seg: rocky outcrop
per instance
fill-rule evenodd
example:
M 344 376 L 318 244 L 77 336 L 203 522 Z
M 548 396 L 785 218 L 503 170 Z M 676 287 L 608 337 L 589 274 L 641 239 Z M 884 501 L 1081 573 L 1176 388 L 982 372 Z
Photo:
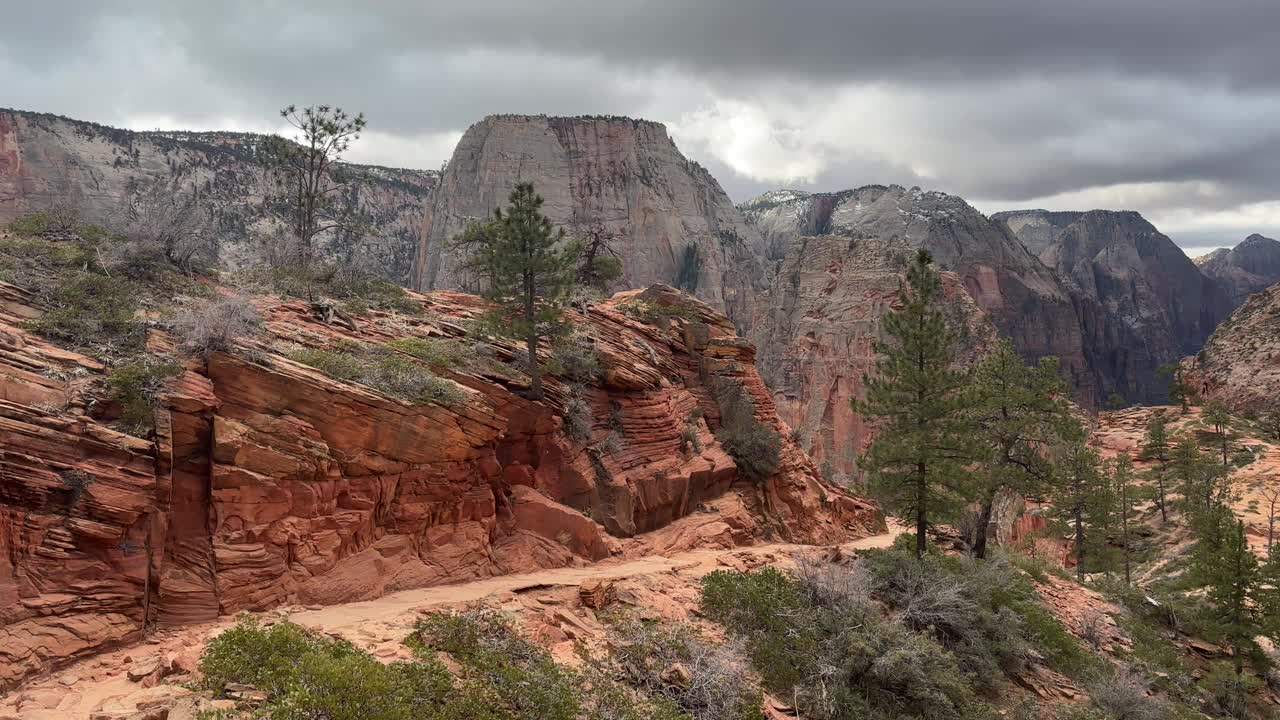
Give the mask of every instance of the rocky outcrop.
M 1216 329 L 1198 353 L 1182 361 L 1187 380 L 1203 400 L 1220 400 L 1238 412 L 1273 408 L 1280 393 L 1280 285 L 1274 285 L 1252 295 Z
M 882 338 L 879 321 L 896 305 L 911 247 L 903 240 L 861 239 L 830 235 L 790 240 L 768 293 L 763 298 L 752 336 L 760 347 L 759 369 L 769 381 L 780 416 L 799 431 L 810 453 L 822 466 L 850 475 L 855 471 L 857 458 L 871 438 L 869 430 L 850 402 L 863 396 L 863 375 L 874 371 L 876 355 L 872 344 Z M 995 329 L 954 272 L 943 272 L 945 306 L 954 327 L 962 331 L 960 361 L 967 365 L 995 342 Z
M 970 295 L 1001 332 L 1011 338 L 1021 353 L 1031 361 L 1047 355 L 1057 356 L 1084 401 L 1096 400 L 1096 380 L 1083 354 L 1081 329 L 1068 297 L 1053 274 L 1025 249 L 1004 224 L 991 221 L 958 197 L 920 189 L 875 185 L 834 193 L 812 194 L 790 191 L 770 193 L 741 206 L 750 220 L 761 231 L 763 242 L 771 257 L 782 258 L 800 238 L 815 235 L 837 235 L 849 238 L 901 242 L 912 248 L 928 249 L 941 269 L 954 272 Z
M 1031 210 L 1000 213 L 992 217 L 1008 225 L 1062 281 L 1069 292 L 1083 331 L 1083 348 L 1104 397 L 1116 393 L 1130 400 L 1153 403 L 1165 398 L 1165 382 L 1155 374 L 1158 367 L 1198 351 L 1230 306 L 1219 286 L 1203 275 L 1178 246 L 1135 212 L 1098 210 L 1076 213 Z
M 462 276 L 447 243 L 473 221 L 490 216 L 495 208 L 503 206 L 516 182 L 531 182 L 546 201 L 544 211 L 554 223 L 579 237 L 597 227 L 615 236 L 613 248 L 623 260 L 624 272 L 619 288 L 635 288 L 663 282 L 694 293 L 742 325 L 749 319 L 755 294 L 765 281 L 757 257 L 762 241 L 707 170 L 683 157 L 660 123 L 614 117 L 572 118 L 504 115 L 489 117 L 467 129 L 448 165 L 424 225 L 423 246 L 416 261 L 413 283 L 419 289 L 475 289 L 475 279 Z
M 197 196 L 214 214 L 220 231 L 221 259 L 232 266 L 248 262 L 255 247 L 254 231 L 267 229 L 261 201 L 267 183 L 255 158 L 264 136 L 230 132 L 133 132 L 47 114 L 0 109 L 0 226 L 28 212 L 71 206 L 99 219 L 117 211 L 131 184 L 161 181 L 172 186 L 176 192 Z M 407 283 L 419 239 L 422 216 L 439 175 L 433 171 L 406 170 L 348 164 L 343 167 L 355 180 L 356 192 L 346 199 L 368 214 L 374 230 L 357 240 L 330 238 L 327 249 L 333 256 L 351 260 L 394 282 Z
M 328 324 L 305 302 L 257 298 L 267 332 L 230 352 L 188 362 L 160 396 L 153 439 L 125 436 L 99 422 L 96 396 L 105 369 L 94 360 L 47 345 L 22 329 L 21 321 L 39 313 L 20 289 L 0 284 L 0 620 L 0 688 L 84 654 L 141 636 L 147 627 L 190 623 L 290 603 L 326 604 L 368 599 L 393 591 L 627 555 L 629 549 L 748 543 L 765 536 L 798 542 L 836 542 L 880 530 L 884 523 L 874 506 L 823 482 L 803 450 L 786 440 L 778 473 L 761 486 L 739 481 L 736 466 L 714 437 L 719 415 L 705 384 L 713 377 L 734 378 L 754 398 L 757 418 L 788 435 L 754 366 L 754 347 L 736 336 L 726 317 L 670 288 L 654 288 L 637 297 L 650 307 L 667 308 L 661 328 L 639 322 L 618 306 L 637 292 L 592 307 L 572 319 L 599 357 L 600 376 L 581 385 L 549 377 L 545 401 L 528 401 L 516 346 L 467 336 L 462 326 L 484 306 L 473 296 L 450 293 L 416 295 L 422 314 L 371 313 L 345 325 Z M 461 362 L 431 368 L 453 388 L 445 400 L 412 404 L 291 360 L 301 348 L 379 348 L 416 365 L 387 342 L 411 337 L 461 345 Z M 585 435 L 566 436 L 563 416 L 578 402 L 590 409 Z M 173 345 L 162 331 L 153 329 L 148 345 L 158 354 Z M 654 540 L 650 532 L 682 520 L 679 533 Z M 698 442 L 684 445 L 680 436 L 692 432 Z
M 1220 285 L 1234 308 L 1243 304 L 1251 294 L 1261 291 L 1280 281 L 1280 242 L 1258 234 L 1252 234 L 1232 249 L 1223 248 L 1196 259 L 1195 262 L 1202 272 Z

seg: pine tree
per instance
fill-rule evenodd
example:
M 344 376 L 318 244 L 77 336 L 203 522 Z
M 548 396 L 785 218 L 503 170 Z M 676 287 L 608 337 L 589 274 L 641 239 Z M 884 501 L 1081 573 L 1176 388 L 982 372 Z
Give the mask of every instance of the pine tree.
M 973 497 L 968 468 L 974 457 L 973 431 L 965 416 L 965 376 L 954 368 L 954 337 L 941 312 L 941 282 L 928 253 L 920 249 L 907 273 L 907 283 L 899 292 L 901 305 L 886 315 L 881 325 L 886 340 L 875 343 L 878 356 L 875 373 L 865 376 L 866 400 L 854 403 L 856 410 L 876 423 L 879 432 L 863 458 L 873 492 L 879 496 L 888 512 L 915 524 L 917 557 L 923 558 L 927 550 L 927 532 L 931 519 L 952 515 Z
M 1280 442 L 1280 407 L 1273 405 L 1262 412 L 1258 420 L 1259 428 L 1264 436 L 1273 442 Z
M 1133 480 L 1132 462 L 1127 455 L 1119 455 L 1110 462 L 1110 476 L 1111 496 L 1116 504 L 1115 513 L 1119 524 L 1122 559 L 1126 586 L 1131 584 L 1131 560 L 1130 521 L 1134 513 L 1135 491 Z
M 1221 461 L 1224 468 L 1229 468 L 1229 453 L 1232 440 L 1236 437 L 1231 428 L 1231 418 L 1225 406 L 1217 402 L 1211 402 L 1204 408 L 1204 420 L 1212 426 L 1215 437 L 1215 443 L 1221 454 Z
M 352 235 L 364 233 L 368 219 L 343 198 L 352 185 L 351 179 L 342 173 L 339 163 L 342 156 L 365 128 L 366 121 L 362 113 L 352 116 L 341 108 L 324 105 L 309 107 L 299 110 L 292 104 L 280 111 L 280 116 L 297 130 L 298 134 L 291 141 L 274 135 L 264 144 L 263 155 L 268 168 L 277 181 L 280 191 L 268 200 L 268 205 L 287 222 L 299 242 L 303 269 L 310 269 L 316 238 L 329 231 L 345 232 Z
M 1167 522 L 1166 478 L 1170 459 L 1170 447 L 1166 420 L 1163 410 L 1157 410 L 1152 413 L 1147 426 L 1139 457 L 1144 460 L 1155 461 L 1157 464 L 1150 473 L 1155 482 L 1156 492 L 1156 501 L 1161 514 L 1162 522 Z
M 1089 551 L 1092 525 L 1095 518 L 1099 487 L 1102 479 L 1099 469 L 1100 460 L 1096 452 L 1088 448 L 1081 442 L 1076 442 L 1067 449 L 1064 455 L 1055 465 L 1051 510 L 1056 517 L 1067 524 L 1072 534 L 1078 579 L 1084 581 L 1085 561 Z
M 984 465 L 980 472 L 978 533 L 973 546 L 973 555 L 978 558 L 986 557 L 987 531 L 996 498 L 1001 491 L 1012 491 L 1024 497 L 1038 497 L 1043 494 L 1052 469 L 1045 450 L 1083 433 L 1079 423 L 1071 416 L 1065 386 L 1059 374 L 1056 358 L 1044 358 L 1035 366 L 1027 366 L 1008 339 L 1002 339 L 972 372 L 972 416 L 983 445 Z
M 1237 675 L 1243 673 L 1246 657 L 1257 659 L 1261 653 L 1256 641 L 1258 637 L 1275 638 L 1279 635 L 1275 621 L 1276 601 L 1275 567 L 1271 564 L 1262 565 L 1249 547 L 1245 525 L 1226 504 L 1216 503 L 1201 516 L 1196 526 L 1196 542 L 1192 552 L 1191 576 L 1197 585 L 1204 588 L 1215 629 L 1232 647 L 1233 663 Z
M 1211 510 L 1215 504 L 1223 502 L 1231 495 L 1230 475 L 1223 472 L 1223 468 L 1212 459 L 1205 456 L 1192 435 L 1184 435 L 1176 441 L 1170 465 L 1173 478 L 1183 499 L 1183 509 L 1193 520 L 1201 513 Z
M 508 208 L 495 210 L 492 220 L 472 225 L 451 244 L 464 255 L 463 266 L 481 277 L 485 283 L 483 295 L 497 306 L 489 317 L 489 324 L 495 332 L 526 342 L 528 369 L 531 377 L 530 398 L 541 399 L 543 392 L 538 352 L 542 340 L 560 334 L 566 328 L 562 315 L 565 303 L 575 284 L 575 272 L 582 245 L 567 240 L 563 229 L 556 230 L 541 210 L 544 201 L 530 183 L 519 183 L 511 193 Z
M 1180 405 L 1183 414 L 1187 413 L 1190 405 L 1195 399 L 1195 389 L 1185 378 L 1181 367 L 1176 364 L 1161 365 L 1157 370 L 1157 375 L 1167 378 L 1169 383 L 1168 390 L 1168 397 L 1170 402 Z
M 583 232 L 582 250 L 576 272 L 579 286 L 600 293 L 607 292 L 609 286 L 623 275 L 623 262 L 612 245 L 618 237 L 617 233 L 608 230 L 600 223 L 596 223 Z

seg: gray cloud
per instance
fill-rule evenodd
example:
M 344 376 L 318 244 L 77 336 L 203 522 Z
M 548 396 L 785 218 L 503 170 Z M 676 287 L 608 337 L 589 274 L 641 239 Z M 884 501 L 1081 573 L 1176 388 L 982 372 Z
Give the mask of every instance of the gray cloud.
M 1132 207 L 1148 215 L 1184 245 L 1221 244 L 1280 226 L 1280 165 L 1272 161 L 1280 151 L 1280 45 L 1274 41 L 1280 7 L 1274 0 L 1228 0 L 1208 6 L 1200 0 L 1009 0 L 888 2 L 724 0 L 640 0 L 586 3 L 577 0 L 353 3 L 334 0 L 229 0 L 225 2 L 48 0 L 10 9 L 0 30 L 0 79 L 6 91 L 3 104 L 111 123 L 271 129 L 278 105 L 324 101 L 364 111 L 377 133 L 363 152 L 380 162 L 435 166 L 445 157 L 449 138 L 487 113 L 634 114 L 667 122 L 683 150 L 712 170 L 735 199 L 781 184 L 827 190 L 876 182 L 918 184 L 960 194 L 986 211 L 1016 205 Z

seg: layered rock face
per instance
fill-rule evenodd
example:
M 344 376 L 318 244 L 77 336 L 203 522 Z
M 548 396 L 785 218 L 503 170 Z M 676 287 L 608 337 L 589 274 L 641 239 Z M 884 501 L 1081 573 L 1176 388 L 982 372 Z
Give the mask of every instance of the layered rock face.
M 1220 400 L 1237 412 L 1274 408 L 1280 394 L 1280 285 L 1274 285 L 1252 295 L 1217 328 L 1197 354 L 1184 360 L 1181 365 L 1187 372 L 1187 379 L 1205 400 Z
M 266 229 L 261 203 L 266 184 L 255 158 L 263 136 L 239 133 L 133 132 L 41 113 L 0 110 L 0 226 L 28 212 L 65 206 L 79 209 L 98 219 L 117 211 L 132 184 L 160 181 L 170 184 L 178 192 L 196 196 L 214 212 L 222 238 L 221 259 L 232 267 L 249 261 L 254 248 L 254 231 Z M 422 216 L 437 180 L 438 172 L 352 165 L 343 166 L 354 177 L 356 190 L 346 200 L 370 215 L 374 230 L 360 239 L 330 238 L 328 251 L 336 257 L 350 259 L 396 283 L 407 283 L 419 241 Z
M 1084 352 L 1097 376 L 1104 396 L 1117 393 L 1128 399 L 1149 403 L 1164 399 L 1166 383 L 1155 374 L 1158 367 L 1197 351 L 1229 309 L 1229 301 L 1219 286 L 1203 274 L 1178 246 L 1135 212 L 1097 210 L 1078 213 L 1052 213 L 1034 210 L 1000 213 L 992 217 L 1007 224 L 1047 266 L 1055 270 L 1070 294 L 1084 332 Z
M 790 425 L 800 429 L 811 455 L 822 464 L 849 475 L 856 470 L 856 459 L 871 439 L 870 430 L 853 408 L 850 401 L 863 397 L 863 376 L 875 369 L 874 341 L 884 338 L 879 327 L 882 317 L 899 303 L 898 294 L 913 249 L 903 240 L 861 239 L 830 235 L 790 240 L 752 331 L 760 350 L 759 366 L 773 391 L 779 414 Z M 952 326 L 961 330 L 959 362 L 966 365 L 994 343 L 996 331 L 955 272 L 942 273 L 946 304 Z
M 1241 306 L 1251 294 L 1261 291 L 1280 281 L 1280 242 L 1258 234 L 1252 234 L 1234 248 L 1217 250 L 1194 261 L 1202 273 L 1211 278 L 1222 287 L 1233 308 Z
M 571 234 L 581 235 L 598 226 L 616 237 L 613 246 L 624 262 L 624 274 L 618 286 L 634 288 L 662 282 L 692 292 L 743 325 L 751 315 L 754 294 L 765 286 L 758 258 L 761 236 L 746 222 L 710 173 L 681 154 L 660 123 L 612 117 L 562 118 L 539 116 L 491 116 L 467 129 L 446 169 L 425 223 L 424 244 L 415 265 L 414 286 L 421 289 L 476 289 L 475 279 L 463 276 L 446 244 L 472 222 L 488 217 L 505 203 L 517 182 L 531 182 L 546 201 L 543 212 Z
M 784 257 L 799 239 L 811 235 L 831 234 L 851 238 L 901 242 L 910 247 L 928 249 L 941 269 L 953 271 L 971 296 L 1001 332 L 1011 338 L 1020 352 L 1030 360 L 1049 355 L 1057 356 L 1083 400 L 1096 400 L 1096 382 L 1082 351 L 1082 331 L 1068 297 L 1052 273 L 1027 251 L 1004 224 L 991 221 L 958 197 L 896 186 L 868 186 L 838 193 L 812 194 L 790 191 L 770 193 L 742 206 L 747 216 L 761 231 L 764 244 L 773 257 Z
M 257 298 L 267 332 L 236 351 L 190 361 L 160 396 L 153 441 L 122 435 L 94 419 L 103 367 L 92 359 L 49 346 L 19 327 L 38 312 L 19 289 L 0 284 L 0 610 L 0 688 L 83 654 L 142 635 L 147 624 L 189 623 L 289 603 L 333 603 L 372 598 L 395 590 L 598 560 L 637 549 L 742 544 L 766 535 L 799 542 L 832 542 L 877 532 L 884 523 L 874 506 L 824 483 L 800 447 L 785 441 L 778 473 L 761 487 L 739 482 L 736 466 L 714 437 L 719 415 L 705 383 L 716 377 L 733 378 L 754 398 L 757 418 L 788 435 L 753 364 L 755 348 L 735 335 L 726 317 L 671 288 L 654 288 L 639 297 L 650 306 L 673 308 L 661 328 L 637 322 L 608 301 L 574 317 L 579 333 L 591 340 L 602 368 L 598 379 L 578 389 L 551 376 L 546 400 L 533 402 L 520 395 L 528 381 L 514 364 L 518 347 L 467 339 L 461 324 L 484 308 L 475 297 L 444 292 L 418 297 L 423 315 L 371 313 L 348 327 L 319 320 L 308 303 Z M 405 336 L 466 344 L 466 355 L 488 362 L 432 368 L 456 388 L 452 400 L 413 405 L 354 382 L 341 381 L 285 357 L 301 348 L 379 347 Z M 567 406 L 580 401 L 589 407 L 589 429 L 573 440 L 562 431 Z M 163 332 L 153 330 L 148 345 L 158 353 L 173 345 Z M 691 447 L 680 438 L 691 431 L 699 440 Z M 671 525 L 676 536 L 650 532 Z

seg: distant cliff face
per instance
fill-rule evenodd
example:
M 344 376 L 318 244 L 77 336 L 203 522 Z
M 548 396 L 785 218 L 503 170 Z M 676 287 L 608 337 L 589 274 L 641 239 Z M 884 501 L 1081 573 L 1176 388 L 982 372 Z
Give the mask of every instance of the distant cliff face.
M 680 153 L 661 124 L 624 118 L 559 118 L 540 116 L 491 116 L 469 128 L 457 146 L 425 222 L 423 245 L 412 280 L 419 289 L 475 289 L 475 280 L 459 274 L 456 258 L 445 245 L 471 222 L 484 218 L 504 204 L 516 182 L 529 181 L 546 200 L 544 213 L 570 233 L 582 234 L 598 225 L 617 236 L 614 247 L 625 263 L 619 287 L 639 287 L 660 281 L 693 292 L 741 324 L 750 315 L 755 293 L 764 288 L 764 277 L 758 257 L 762 241 L 709 173 Z
M 1097 210 L 1077 213 L 1052 213 L 1036 210 L 1000 213 L 992 217 L 1005 223 L 1032 249 L 1038 250 L 1038 259 L 1056 272 L 1071 296 L 1084 331 L 1084 351 L 1099 380 L 1104 394 L 1115 392 L 1131 400 L 1153 403 L 1163 401 L 1166 383 L 1155 375 L 1157 367 L 1198 351 L 1218 323 L 1229 312 L 1230 304 L 1223 290 L 1203 274 L 1178 246 L 1135 212 Z
M 1020 352 L 1030 360 L 1049 355 L 1057 356 L 1084 401 L 1096 401 L 1096 380 L 1082 352 L 1082 332 L 1068 296 L 1052 273 L 1033 257 L 1004 224 L 993 222 L 958 197 L 896 186 L 868 186 L 836 193 L 812 194 L 790 191 L 773 192 L 742 205 L 744 213 L 760 229 L 764 246 L 773 258 L 784 258 L 797 239 L 810 235 L 831 234 L 850 238 L 900 242 L 911 248 L 928 249 L 941 269 L 954 272 L 963 286 L 1000 331 L 1011 338 Z
M 913 249 L 901 240 L 861 239 L 830 235 L 790 240 L 750 334 L 759 347 L 758 364 L 773 393 L 779 417 L 801 431 L 802 441 L 817 462 L 849 475 L 855 470 L 857 456 L 866 448 L 872 433 L 850 403 L 864 394 L 863 376 L 874 371 L 876 356 L 873 343 L 883 338 L 880 321 L 898 302 L 898 293 Z M 944 272 L 945 307 L 955 328 L 963 330 L 958 361 L 967 365 L 995 343 L 996 331 L 955 273 Z
M 1195 390 L 1206 400 L 1220 400 L 1237 412 L 1274 408 L 1280 395 L 1280 283 L 1252 295 L 1219 326 L 1197 354 L 1182 363 Z
M 1234 308 L 1243 305 L 1250 295 L 1263 290 L 1280 281 L 1280 242 L 1254 233 L 1232 249 L 1220 249 L 1195 261 L 1201 272 L 1219 284 Z
M 237 133 L 132 132 L 45 114 L 0 110 L 0 225 L 29 212 L 60 206 L 76 207 L 100 219 L 117 210 L 131 183 L 162 180 L 185 193 L 195 193 L 213 209 L 223 236 L 222 260 L 232 266 L 246 262 L 252 247 L 251 232 L 262 224 L 261 200 L 265 185 L 255 158 L 262 136 Z M 349 165 L 344 167 L 358 179 L 358 190 L 347 199 L 371 215 L 375 229 L 366 236 L 355 240 L 343 238 L 333 240 L 329 249 L 334 255 L 351 258 L 392 281 L 407 283 L 418 243 L 422 217 L 437 179 L 438 172 Z

